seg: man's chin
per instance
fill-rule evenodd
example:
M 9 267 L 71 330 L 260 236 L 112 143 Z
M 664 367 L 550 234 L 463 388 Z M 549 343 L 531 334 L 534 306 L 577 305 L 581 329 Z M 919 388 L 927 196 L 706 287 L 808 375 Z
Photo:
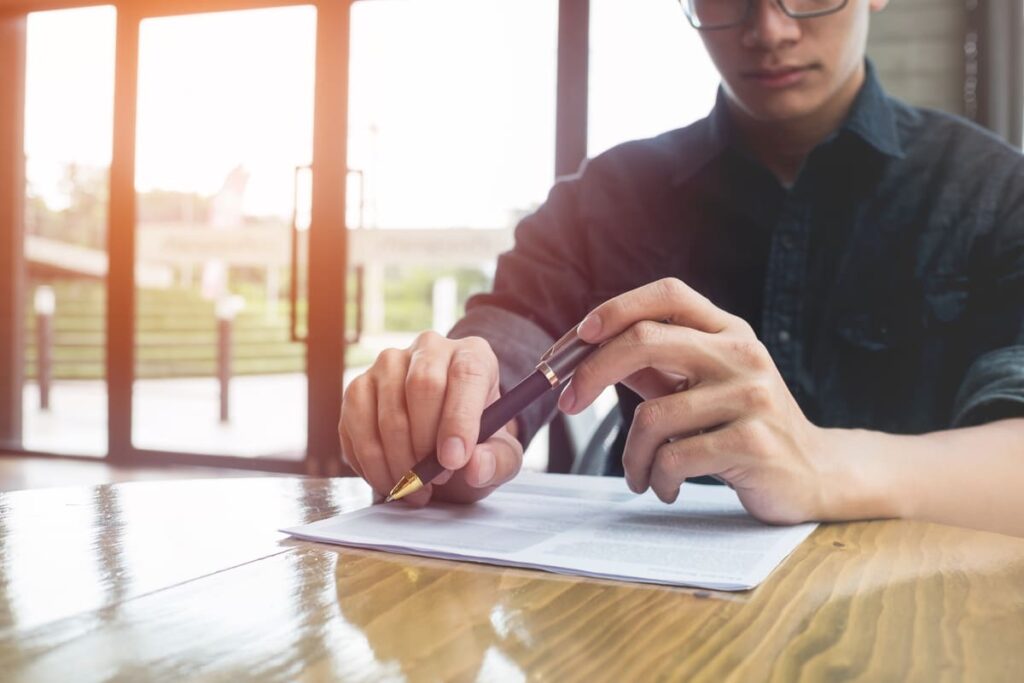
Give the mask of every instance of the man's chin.
M 813 101 L 807 93 L 797 92 L 776 93 L 766 96 L 761 94 L 745 96 L 741 96 L 739 103 L 745 114 L 755 121 L 766 123 L 778 123 L 803 119 L 814 112 L 820 104 Z

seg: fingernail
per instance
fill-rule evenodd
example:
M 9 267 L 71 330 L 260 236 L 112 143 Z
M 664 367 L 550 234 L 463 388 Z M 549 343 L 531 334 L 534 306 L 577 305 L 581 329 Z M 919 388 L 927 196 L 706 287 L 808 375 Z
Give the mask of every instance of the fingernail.
M 570 413 L 575 405 L 576 399 L 574 388 L 570 383 L 563 391 L 559 399 L 558 406 L 563 412 Z
M 579 325 L 577 329 L 577 335 L 581 338 L 585 340 L 593 339 L 600 334 L 602 322 L 598 314 L 592 313 L 583 320 Z
M 482 487 L 490 483 L 494 477 L 496 468 L 496 464 L 494 455 L 489 448 L 484 447 L 479 449 L 476 454 L 478 462 L 478 485 Z
M 447 469 L 453 470 L 461 468 L 464 464 L 465 456 L 465 450 L 462 440 L 453 436 L 444 441 L 438 456 L 439 462 Z

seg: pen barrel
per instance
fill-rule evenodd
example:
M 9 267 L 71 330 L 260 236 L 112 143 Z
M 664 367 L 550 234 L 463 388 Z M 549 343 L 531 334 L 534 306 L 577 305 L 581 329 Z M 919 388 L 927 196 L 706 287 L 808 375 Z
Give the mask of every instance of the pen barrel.
M 549 358 L 545 360 L 546 365 L 556 376 L 558 384 L 563 384 L 571 378 L 579 364 L 592 353 L 598 349 L 598 345 L 585 342 L 574 335 L 569 342 Z
M 478 443 L 485 441 L 543 394 L 553 387 L 545 375 L 539 371 L 535 371 L 517 384 L 483 411 Z
M 543 372 L 535 371 L 517 384 L 484 410 L 481 417 L 481 424 L 477 444 L 485 441 L 544 393 L 553 387 Z M 445 471 L 439 461 L 435 452 L 415 465 L 412 470 L 425 485 Z

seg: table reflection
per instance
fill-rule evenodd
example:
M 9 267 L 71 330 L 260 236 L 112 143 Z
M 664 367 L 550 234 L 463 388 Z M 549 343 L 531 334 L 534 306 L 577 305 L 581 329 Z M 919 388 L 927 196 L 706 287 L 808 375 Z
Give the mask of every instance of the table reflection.
M 338 608 L 343 619 L 363 636 L 378 665 L 413 681 L 446 679 L 471 680 L 478 678 L 488 653 L 502 653 L 508 641 L 520 637 L 517 631 L 497 632 L 490 616 L 507 589 L 502 570 L 486 567 L 466 571 L 451 563 L 423 561 L 414 558 L 390 559 L 378 553 L 345 551 L 336 566 L 334 581 Z M 508 663 L 507 656 L 491 654 L 492 661 Z

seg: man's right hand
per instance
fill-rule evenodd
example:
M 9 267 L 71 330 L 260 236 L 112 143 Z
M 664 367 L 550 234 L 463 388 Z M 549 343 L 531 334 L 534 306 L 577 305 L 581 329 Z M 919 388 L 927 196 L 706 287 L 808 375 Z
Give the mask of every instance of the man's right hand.
M 404 474 L 436 449 L 441 464 L 448 470 L 431 484 L 404 499 L 415 505 L 424 505 L 433 497 L 454 502 L 475 502 L 519 473 L 524 451 L 517 437 L 514 419 L 482 444 L 477 444 L 482 410 L 499 397 L 498 362 L 489 344 L 480 337 L 451 340 L 432 332 L 423 332 L 408 349 L 385 349 L 366 372 L 353 380 L 344 392 L 339 428 L 343 460 L 383 497 Z

